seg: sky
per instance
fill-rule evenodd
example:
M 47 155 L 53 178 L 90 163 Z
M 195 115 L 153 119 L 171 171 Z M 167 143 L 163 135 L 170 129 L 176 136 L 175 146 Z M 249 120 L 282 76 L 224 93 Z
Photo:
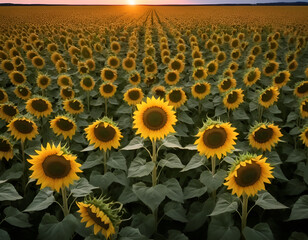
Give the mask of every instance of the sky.
M 0 3 L 12 3 L 19 4 L 17 3 L 28 4 L 77 4 L 75 5 L 84 4 L 88 5 L 97 4 L 102 4 L 100 5 L 108 4 L 112 4 L 116 5 L 123 4 L 133 5 L 138 4 L 219 4 L 232 3 L 232 4 L 236 3 L 240 4 L 245 3 L 251 3 L 282 2 L 298 2 L 296 1 L 308 2 L 308 0 L 44 0 L 0 0 Z

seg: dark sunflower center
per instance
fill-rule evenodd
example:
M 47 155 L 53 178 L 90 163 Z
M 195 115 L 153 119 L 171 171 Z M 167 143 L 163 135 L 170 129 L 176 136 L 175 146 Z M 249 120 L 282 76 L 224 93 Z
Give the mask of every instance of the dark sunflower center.
M 37 66 L 42 66 L 43 64 L 43 60 L 42 59 L 38 57 L 39 58 L 35 58 L 34 61 Z
M 14 65 L 10 62 L 5 62 L 4 67 L 6 70 L 10 71 L 14 70 Z
M 81 103 L 79 101 L 75 100 L 72 101 L 71 102 L 70 100 L 69 105 L 72 109 L 77 111 L 81 109 Z
M 115 51 L 119 50 L 119 48 L 118 44 L 113 44 L 112 47 L 113 50 Z
M 232 64 L 230 67 L 231 70 L 235 70 L 236 68 L 236 64 Z
M 175 81 L 177 78 L 177 77 L 176 73 L 172 72 L 171 71 L 168 75 L 168 80 L 171 82 Z
M 87 73 L 88 69 L 88 67 L 87 66 L 84 66 L 80 67 L 80 72 L 83 73 Z
M 308 90 L 308 82 L 302 84 L 297 88 L 297 92 L 301 94 L 306 93 Z
M 273 92 L 270 88 L 270 90 L 265 91 L 265 93 L 263 93 L 261 98 L 263 102 L 267 102 L 271 100 L 273 96 Z
M 178 61 L 173 61 L 171 64 L 172 69 L 177 70 L 179 70 L 181 67 L 181 63 Z
M 33 100 L 31 105 L 33 106 L 31 107 L 35 108 L 33 109 L 39 112 L 43 112 L 47 110 L 48 109 L 48 105 L 45 100 L 41 99 L 36 99 L 38 100 Z
M 270 59 L 268 60 L 273 60 L 275 56 L 274 52 L 269 52 L 268 54 L 267 52 L 266 58 Z
M 195 73 L 195 76 L 198 78 L 202 78 L 204 75 L 204 71 L 202 69 L 198 69 Z
M 227 102 L 231 104 L 235 103 L 237 101 L 238 97 L 238 93 L 236 91 L 232 91 L 234 92 L 229 93 L 227 98 Z
M 259 143 L 265 143 L 269 141 L 272 137 L 274 133 L 273 129 L 271 128 L 261 128 L 257 130 L 254 135 L 254 140 Z
M 221 61 L 225 59 L 223 54 L 219 54 L 218 56 L 218 60 Z
M 211 129 L 209 129 L 204 132 L 203 137 L 203 141 L 206 146 L 213 149 L 219 148 L 225 144 L 227 138 L 227 134 L 224 128 L 220 127 L 221 128 L 214 127 Z
M 48 78 L 44 76 L 42 77 L 41 77 L 39 81 L 41 85 L 43 85 L 44 86 L 48 84 Z
M 256 47 L 255 47 L 252 52 L 254 54 L 252 55 L 257 55 L 258 54 L 260 49 Z
M 129 92 L 128 95 L 131 100 L 135 100 L 139 99 L 140 95 L 140 92 L 137 90 L 133 90 Z
M 246 187 L 250 186 L 254 184 L 260 179 L 261 173 L 261 168 L 257 163 L 253 162 L 251 163 L 253 164 L 248 164 L 247 162 L 246 166 L 241 166 L 237 171 L 237 177 L 235 177 L 235 180 L 238 185 L 242 187 Z
M 106 93 L 111 93 L 113 91 L 113 87 L 114 86 L 107 84 L 103 86 L 103 91 Z
M 17 66 L 16 69 L 17 70 L 21 72 L 23 72 L 25 69 L 25 65 L 23 64 L 21 64 Z
M 160 89 L 156 89 L 155 92 L 156 95 L 163 98 L 165 95 L 165 91 L 164 91 Z
M 110 70 L 106 70 L 105 73 L 105 78 L 108 80 L 112 80 L 114 77 L 114 72 Z
M 138 82 L 139 80 L 139 78 L 137 74 L 134 75 L 130 78 L 132 82 Z
M 28 134 L 32 132 L 34 128 L 33 129 L 33 124 L 27 120 L 24 120 L 20 119 L 15 121 L 14 122 L 13 124 L 15 129 L 19 132 L 23 134 Z
M 3 112 L 7 115 L 11 117 L 15 116 L 17 113 L 17 111 L 15 107 L 10 105 L 4 105 L 3 108 Z
M 127 68 L 131 68 L 133 65 L 133 61 L 130 59 L 129 59 L 125 61 L 125 65 Z
M 295 69 L 296 65 L 295 62 L 292 62 L 289 66 L 290 71 L 291 70 Z
M 94 214 L 88 206 L 87 208 L 87 212 L 89 216 L 95 223 L 96 224 L 103 228 L 103 229 L 107 230 L 109 229 L 109 225 L 107 222 L 107 224 L 100 219 L 102 218 L 97 217 L 95 212 Z
M 16 82 L 20 84 L 24 82 L 25 80 L 24 76 L 20 73 L 18 72 L 16 73 L 15 73 L 13 77 L 15 81 Z
M 271 63 L 267 65 L 265 69 L 265 72 L 268 73 L 272 73 L 275 69 L 275 64 L 273 63 Z
M 116 135 L 116 131 L 115 130 L 112 126 L 108 125 L 106 128 L 104 125 L 104 123 L 101 123 L 95 127 L 94 130 L 94 134 L 96 138 L 103 142 L 108 142 L 114 139 L 115 135 Z
M 271 42 L 270 44 L 270 48 L 273 49 L 275 49 L 277 45 L 275 42 Z
M 198 60 L 194 62 L 194 66 L 196 67 L 199 67 L 203 65 L 203 62 L 200 60 Z
M 308 139 L 308 130 L 306 130 L 305 135 L 306 139 Z
M 63 95 L 66 97 L 71 97 L 73 93 L 73 91 L 72 90 L 68 88 L 64 88 L 62 91 Z
M 223 81 L 221 85 L 221 88 L 224 90 L 226 90 L 230 88 L 232 83 L 231 80 L 232 79 L 227 79 Z
M 154 107 L 149 108 L 144 112 L 143 117 L 143 122 L 146 127 L 151 130 L 159 130 L 163 128 L 166 125 L 167 121 L 167 114 L 162 108 L 154 106 Z
M 256 76 L 256 72 L 255 71 L 251 71 L 251 73 L 250 71 L 247 78 L 248 82 L 253 82 L 255 80 Z
M 0 139 L 0 151 L 3 152 L 9 152 L 11 149 L 10 144 L 4 139 Z
M 66 86 L 70 85 L 69 84 L 69 79 L 67 77 L 63 77 L 61 80 L 61 83 Z
M 212 63 L 208 65 L 208 70 L 209 72 L 213 72 L 217 69 L 216 68 L 215 64 Z
M 232 53 L 232 57 L 234 58 L 238 58 L 239 57 L 239 53 L 240 52 L 236 51 Z
M 306 101 L 303 105 L 302 109 L 303 109 L 304 112 L 308 112 L 308 101 Z
M 27 96 L 29 92 L 28 91 L 26 88 L 22 87 L 18 89 L 19 93 L 23 96 Z
M 60 178 L 64 178 L 65 177 L 69 174 L 71 170 L 71 166 L 70 161 L 66 160 L 67 159 L 63 156 L 59 156 L 55 154 L 46 157 L 42 164 L 43 170 L 46 176 L 47 176 L 54 179 Z
M 275 83 L 279 84 L 284 82 L 285 81 L 285 77 L 286 77 L 284 73 L 280 73 L 277 77 L 274 78 Z
M 118 65 L 118 60 L 116 58 L 112 58 L 110 61 L 110 65 L 114 67 Z
M 147 70 L 148 72 L 152 72 L 155 71 L 156 67 L 155 64 L 151 64 L 147 66 Z
M 83 84 L 87 87 L 91 87 L 92 85 L 92 79 L 90 78 L 84 78 L 83 80 Z
M 56 123 L 57 127 L 64 131 L 70 131 L 73 127 L 74 126 L 72 122 L 66 119 L 60 118 L 62 119 L 57 120 Z
M 206 90 L 206 88 L 205 84 L 200 84 L 195 86 L 195 91 L 200 94 L 204 93 Z
M 0 92 L 0 101 L 2 101 L 5 97 L 5 95 L 3 91 L 1 89 Z
M 181 101 L 182 97 L 182 94 L 180 90 L 174 90 L 169 94 L 169 98 L 172 102 L 176 103 L 180 101 Z

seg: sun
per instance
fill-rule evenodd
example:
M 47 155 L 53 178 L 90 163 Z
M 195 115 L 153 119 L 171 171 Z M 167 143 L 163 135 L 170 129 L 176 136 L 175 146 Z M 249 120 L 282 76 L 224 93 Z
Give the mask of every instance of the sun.
M 135 0 L 128 0 L 128 4 L 132 6 L 132 5 L 136 5 Z

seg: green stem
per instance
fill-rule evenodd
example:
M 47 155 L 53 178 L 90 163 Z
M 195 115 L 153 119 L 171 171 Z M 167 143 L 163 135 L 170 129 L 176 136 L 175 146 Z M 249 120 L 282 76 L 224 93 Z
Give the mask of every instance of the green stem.
M 154 167 L 152 173 L 152 186 L 156 186 L 157 182 L 157 169 L 156 162 L 157 158 L 156 145 L 156 140 L 153 140 L 152 143 L 153 150 L 152 151 L 152 160 L 154 163 Z
M 89 113 L 90 111 L 90 98 L 89 91 L 87 91 L 87 109 Z
M 230 123 L 230 109 L 227 109 L 227 114 L 228 120 Z
M 211 163 L 212 171 L 211 172 L 213 177 L 215 174 L 216 160 L 216 156 L 215 154 L 212 158 L 211 156 Z M 216 191 L 215 189 L 212 193 L 212 196 L 215 200 L 216 196 Z
M 66 217 L 69 213 L 68 205 L 68 201 L 66 188 L 64 185 L 62 188 L 61 186 L 62 199 L 63 207 L 62 211 L 63 210 L 64 217 Z
M 107 118 L 107 98 L 105 98 L 105 115 Z
M 198 108 L 198 112 L 200 116 L 202 108 L 201 100 L 199 100 Z
M 26 163 L 25 154 L 24 149 L 25 151 L 25 141 L 22 141 L 21 139 L 21 144 L 22 158 L 22 162 L 24 173 L 23 171 L 22 182 L 22 189 L 25 194 L 26 191 L 26 187 L 28 179 L 28 168 Z
M 108 173 L 107 172 L 107 149 L 105 152 L 103 149 L 103 153 L 104 159 L 103 157 L 104 163 L 104 174 Z
M 258 118 L 259 122 L 262 122 L 262 118 L 264 109 L 263 106 L 259 105 L 259 109 L 258 114 L 259 114 Z
M 242 208 L 241 223 L 241 229 L 242 233 L 243 231 L 246 226 L 248 213 L 247 214 L 248 202 L 248 198 L 249 198 L 247 194 L 244 193 L 242 196 Z

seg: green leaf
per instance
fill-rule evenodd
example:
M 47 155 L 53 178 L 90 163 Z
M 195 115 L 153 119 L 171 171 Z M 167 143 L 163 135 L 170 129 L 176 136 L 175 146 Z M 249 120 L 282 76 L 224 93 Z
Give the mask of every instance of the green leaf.
M 139 214 L 133 215 L 132 220 L 131 226 L 134 227 L 138 228 L 141 234 L 150 238 L 150 237 L 155 231 L 155 219 L 153 214 L 146 215 L 142 213 L 137 213 Z
M 195 197 L 199 197 L 203 195 L 207 190 L 207 187 L 203 185 L 200 181 L 196 179 L 192 179 L 189 183 L 187 187 L 184 188 L 184 198 L 187 199 L 193 198 Z
M 103 163 L 103 155 L 101 151 L 99 149 L 98 151 L 92 152 L 89 154 L 85 162 L 82 164 L 81 169 L 83 170 L 88 169 L 101 164 Z
M 165 182 L 162 184 L 166 186 L 166 192 L 165 192 L 167 197 L 174 201 L 182 203 L 184 202 L 184 195 L 182 191 L 182 189 L 180 185 L 176 179 L 174 178 L 170 178 L 172 179 L 169 179 Z
M 256 225 L 255 224 L 254 228 L 246 227 L 244 228 L 243 233 L 245 239 L 254 240 L 273 240 L 274 238 L 271 230 L 267 223 L 260 223 Z
M 11 239 L 8 233 L 2 229 L 0 229 L 0 239 L 3 240 L 10 240 Z
M 55 202 L 55 199 L 53 195 L 53 191 L 48 188 L 43 188 L 45 189 L 40 190 L 34 199 L 31 203 L 24 211 L 25 212 L 39 211 L 43 210 L 47 208 L 54 202 Z
M 5 200 L 11 201 L 15 201 L 23 198 L 24 197 L 20 196 L 12 184 L 8 183 L 4 183 L 0 184 L 0 201 L 7 201 Z
M 223 184 L 224 180 L 227 175 L 227 173 L 225 170 L 219 169 L 214 175 L 214 177 L 210 171 L 204 171 L 200 176 L 200 182 L 204 184 L 207 187 L 208 191 L 208 192 L 212 192 L 218 189 Z
M 169 135 L 162 141 L 164 146 L 168 148 L 177 148 L 182 149 L 182 147 L 177 138 L 173 135 Z
M 21 212 L 16 208 L 10 206 L 6 208 L 5 207 L 4 212 L 6 216 L 4 220 L 10 224 L 17 227 L 23 228 L 27 228 L 32 226 L 29 222 L 29 215 Z
M 194 124 L 194 122 L 184 111 L 180 111 L 182 112 L 179 112 L 178 116 L 178 120 L 185 123 L 190 124 Z
M 284 209 L 288 208 L 288 207 L 278 202 L 269 192 L 265 191 L 258 193 L 258 198 L 256 202 L 256 206 L 257 205 L 264 209 Z
M 290 122 L 296 120 L 299 116 L 296 112 L 292 111 L 293 112 L 290 112 L 287 118 L 287 122 Z
M 219 106 L 215 108 L 215 117 L 221 116 L 222 115 L 226 113 L 227 112 L 225 107 L 223 105 L 219 105 Z
M 88 195 L 92 192 L 93 189 L 97 189 L 99 187 L 94 187 L 93 185 L 89 184 L 88 180 L 85 178 L 83 177 L 78 180 L 72 185 L 71 184 L 70 190 L 74 198 L 75 197 L 84 197 Z
M 233 116 L 234 120 L 246 120 L 250 119 L 250 118 L 242 108 L 239 108 L 233 111 Z
M 119 234 L 120 235 L 119 240 L 148 240 L 148 238 L 140 233 L 139 229 L 131 227 L 126 227 L 122 228 Z
M 208 232 L 208 239 L 211 240 L 218 240 L 216 239 L 223 240 L 228 240 L 233 239 L 231 240 L 236 240 L 240 239 L 240 232 L 238 228 L 234 226 L 233 225 L 233 220 L 230 213 L 224 213 L 226 214 L 222 214 L 215 216 L 213 216 L 209 225 Z
M 183 172 L 193 169 L 197 168 L 203 165 L 204 165 L 204 159 L 205 161 L 204 157 L 200 156 L 199 153 L 196 153 L 191 159 L 187 165 L 180 171 Z
M 165 215 L 166 215 L 172 219 L 176 221 L 183 222 L 185 222 L 184 223 L 188 221 L 186 217 L 186 211 L 183 207 L 182 204 L 174 202 L 168 202 L 164 207 L 164 211 Z
M 60 223 L 55 216 L 51 215 L 47 212 L 43 217 L 38 230 L 38 239 L 51 240 L 58 239 L 65 240 L 70 240 L 77 226 L 77 221 L 75 217 L 71 214 L 67 215 Z
M 133 185 L 133 191 L 140 200 L 154 212 L 155 209 L 157 209 L 161 202 L 164 200 L 165 196 L 165 186 L 160 184 L 157 185 L 152 187 L 147 187 L 144 183 L 140 182 Z
M 225 193 L 221 195 L 220 195 L 213 211 L 210 215 L 211 216 L 215 216 L 224 213 L 231 212 L 229 213 L 235 212 L 238 208 L 238 198 L 234 196 L 229 193 Z
M 304 177 L 303 175 L 305 183 L 308 184 L 308 164 L 306 164 L 304 168 Z
M 134 177 L 139 177 L 148 176 L 152 171 L 154 169 L 155 163 L 151 161 L 152 162 L 146 162 L 146 160 L 142 158 L 138 157 L 136 157 L 131 163 L 131 164 L 128 170 L 128 176 L 129 178 Z
M 289 238 L 288 240 L 308 240 L 308 236 L 304 233 L 300 232 L 293 232 Z M 0 238 L 1 240 L 1 236 Z
M 168 153 L 165 157 L 165 158 L 160 160 L 158 164 L 158 166 L 162 167 L 175 168 L 183 168 L 184 166 L 181 161 L 176 154 L 170 153 Z
M 112 152 L 107 162 L 107 165 L 111 167 L 111 168 L 123 170 L 123 171 L 127 172 L 127 168 L 126 161 L 125 157 L 123 156 L 121 152 Z
M 143 141 L 144 141 L 143 138 L 142 138 L 138 136 L 137 136 L 131 140 L 127 146 L 121 149 L 122 150 L 134 150 L 142 148 L 144 146 Z
M 197 145 L 191 144 L 187 145 L 184 147 L 184 149 L 189 150 L 197 150 Z
M 0 176 L 0 180 L 4 180 L 19 179 L 23 174 L 23 167 L 21 163 L 15 163 L 11 168 L 7 170 Z
M 89 146 L 82 150 L 80 151 L 82 152 L 93 151 L 95 149 L 94 146 L 95 145 L 89 145 Z
M 274 114 L 280 114 L 281 112 L 277 105 L 272 105 L 272 106 L 268 108 L 269 112 L 270 112 Z
M 189 238 L 183 233 L 177 230 L 169 230 L 168 233 L 168 240 L 189 240 Z
M 304 160 L 306 160 L 306 152 L 304 150 L 298 149 L 294 149 L 288 156 L 287 160 L 285 161 L 288 162 L 298 162 Z
M 308 217 L 308 195 L 302 195 L 304 196 L 300 196 L 298 200 L 295 203 L 293 207 L 289 218 L 288 221 L 292 220 L 307 219 Z
M 138 201 L 138 199 L 135 194 L 130 187 L 125 187 L 120 196 L 119 197 L 118 201 L 122 203 L 123 204 L 125 204 Z

